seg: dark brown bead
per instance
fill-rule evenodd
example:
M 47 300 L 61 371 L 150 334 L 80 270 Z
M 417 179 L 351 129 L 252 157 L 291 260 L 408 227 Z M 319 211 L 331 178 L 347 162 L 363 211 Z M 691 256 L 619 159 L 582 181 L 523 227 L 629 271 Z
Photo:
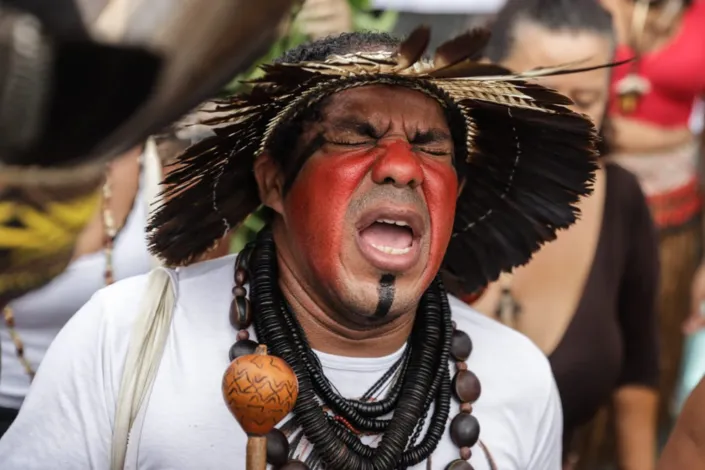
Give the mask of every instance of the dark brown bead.
M 232 299 L 230 307 L 230 322 L 233 327 L 239 330 L 246 329 L 250 327 L 252 323 L 252 317 L 250 301 L 244 297 L 236 297 Z
M 450 427 L 450 435 L 454 444 L 459 447 L 471 447 L 476 444 L 479 438 L 480 430 L 480 426 L 478 421 L 472 414 L 462 413 L 455 416 L 452 421 Z
M 268 463 L 276 467 L 282 466 L 286 464 L 288 460 L 289 448 L 289 443 L 285 435 L 279 429 L 275 428 L 266 435 L 267 445 L 266 454 Z
M 453 333 L 451 343 L 451 348 L 450 352 L 453 358 L 457 361 L 466 361 L 469 357 L 472 351 L 472 342 L 469 336 L 465 332 L 456 329 Z
M 445 470 L 474 470 L 471 464 L 465 460 L 458 459 L 453 461 L 447 466 L 446 466 Z
M 243 286 L 247 281 L 247 271 L 243 269 L 239 268 L 238 268 L 235 273 L 235 281 L 237 286 Z
M 245 297 L 247 294 L 247 290 L 243 287 L 239 286 L 235 286 L 236 287 L 233 287 L 231 293 L 232 291 L 233 296 L 238 297 Z
M 452 382 L 452 389 L 456 399 L 462 403 L 475 403 L 481 394 L 481 384 L 478 378 L 472 371 L 466 370 L 460 370 L 454 375 Z
M 229 351 L 229 357 L 231 361 L 236 358 L 254 353 L 258 345 L 257 343 L 251 340 L 245 340 L 243 341 L 238 341 L 232 345 Z
M 461 361 L 457 362 L 456 363 L 456 367 L 459 371 L 463 371 L 467 370 L 467 365 L 465 362 Z
M 468 447 L 462 447 L 460 450 L 460 455 L 461 459 L 465 460 L 469 460 L 471 458 L 472 454 L 472 452 L 470 448 Z
M 463 413 L 472 413 L 473 409 L 473 405 L 469 403 L 461 403 L 460 406 L 460 411 Z
M 239 341 L 248 340 L 250 337 L 248 330 L 240 330 L 237 334 L 237 340 Z
M 280 467 L 276 470 L 310 470 L 308 466 L 304 463 L 298 460 L 292 460 Z

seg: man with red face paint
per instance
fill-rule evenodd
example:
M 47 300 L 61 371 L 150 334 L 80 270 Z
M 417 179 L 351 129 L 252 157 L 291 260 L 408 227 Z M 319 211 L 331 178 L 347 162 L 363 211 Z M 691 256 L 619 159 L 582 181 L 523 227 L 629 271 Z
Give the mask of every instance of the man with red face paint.
M 554 381 L 544 355 L 525 337 L 485 317 L 445 293 L 444 280 L 473 288 L 528 260 L 534 250 L 576 219 L 575 202 L 587 193 L 595 164 L 595 131 L 589 121 L 566 108 L 567 99 L 497 67 L 473 62 L 488 37 L 483 33 L 467 34 L 439 48 L 433 61 L 422 58 L 429 32 L 421 28 L 402 43 L 384 34 L 347 34 L 296 48 L 269 67 L 251 93 L 218 103 L 214 136 L 191 146 L 167 179 L 168 197 L 152 221 L 151 248 L 172 266 L 183 265 L 205 251 L 227 230 L 263 204 L 270 219 L 256 240 L 237 255 L 118 282 L 97 294 L 70 322 L 51 347 L 16 422 L 0 442 L 0 468 L 7 470 L 98 468 L 245 468 L 248 437 L 228 412 L 220 390 L 224 370 L 262 345 L 289 365 L 299 384 L 293 412 L 267 435 L 266 459 L 276 469 L 392 470 L 397 469 L 553 470 L 561 468 L 561 409 Z M 249 424 L 266 422 L 271 411 L 293 396 L 273 369 L 256 380 L 246 375 L 225 383 L 226 396 L 245 395 L 261 404 Z

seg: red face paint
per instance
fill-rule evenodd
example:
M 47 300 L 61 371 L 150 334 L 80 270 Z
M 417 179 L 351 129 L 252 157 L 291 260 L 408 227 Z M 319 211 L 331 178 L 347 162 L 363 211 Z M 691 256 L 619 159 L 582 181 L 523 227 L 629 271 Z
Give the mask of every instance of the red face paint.
M 284 199 L 284 217 L 291 250 L 299 264 L 305 265 L 313 278 L 330 292 L 356 294 L 355 290 L 375 296 L 380 276 L 386 273 L 371 261 L 359 248 L 360 221 L 368 214 L 386 210 L 405 210 L 414 212 L 421 222 L 418 243 L 419 257 L 413 264 L 401 272 L 395 272 L 397 297 L 419 297 L 439 270 L 452 232 L 458 188 L 457 176 L 448 156 L 440 157 L 412 145 L 404 132 L 395 132 L 395 120 L 390 120 L 390 134 L 361 143 L 325 144 L 304 164 Z M 373 299 L 362 302 L 374 311 Z M 412 120 L 403 114 L 399 122 L 407 123 Z M 424 114 L 412 108 L 421 118 Z M 395 102 L 397 107 L 403 107 L 403 103 Z

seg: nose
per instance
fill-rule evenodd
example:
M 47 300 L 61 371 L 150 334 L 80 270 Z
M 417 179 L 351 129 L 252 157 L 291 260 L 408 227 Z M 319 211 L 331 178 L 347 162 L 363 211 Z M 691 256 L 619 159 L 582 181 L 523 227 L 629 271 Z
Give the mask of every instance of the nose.
M 424 177 L 420 162 L 407 142 L 398 140 L 390 143 L 380 145 L 384 152 L 377 158 L 372 169 L 372 178 L 375 183 L 380 184 L 392 184 L 397 187 L 403 187 L 408 186 L 415 188 L 423 182 Z

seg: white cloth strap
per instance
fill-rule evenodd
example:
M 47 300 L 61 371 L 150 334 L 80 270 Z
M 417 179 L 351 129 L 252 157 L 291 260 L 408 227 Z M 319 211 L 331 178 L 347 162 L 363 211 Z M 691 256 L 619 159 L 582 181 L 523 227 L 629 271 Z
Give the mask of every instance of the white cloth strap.
M 159 367 L 171 326 L 176 299 L 176 282 L 172 277 L 174 273 L 164 268 L 158 268 L 150 273 L 147 287 L 132 333 L 117 400 L 111 452 L 111 470 L 123 470 L 126 466 L 126 457 L 129 438 L 133 430 L 139 435 L 142 429 L 133 429 L 133 425 L 151 390 Z M 130 453 L 136 458 L 136 452 Z
M 149 138 L 146 143 L 143 155 L 144 200 L 146 204 L 146 215 L 145 226 L 147 226 L 151 217 L 154 208 L 158 206 L 162 201 L 161 192 L 161 182 L 163 178 L 163 171 L 161 159 L 158 153 L 156 144 L 153 138 Z M 156 268 L 161 266 L 160 260 L 152 254 L 151 258 L 152 268 Z

